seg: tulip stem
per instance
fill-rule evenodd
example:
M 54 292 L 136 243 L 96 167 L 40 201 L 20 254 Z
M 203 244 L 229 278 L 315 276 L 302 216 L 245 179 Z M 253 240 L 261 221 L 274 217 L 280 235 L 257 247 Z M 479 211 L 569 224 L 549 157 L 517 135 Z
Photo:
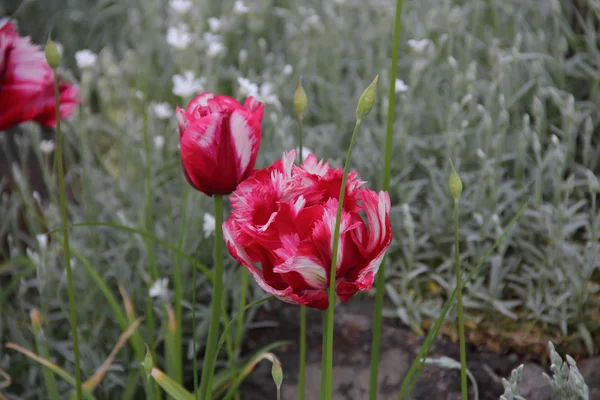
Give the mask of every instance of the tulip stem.
M 397 74 L 397 70 L 399 47 L 399 40 L 401 28 L 402 0 L 397 0 L 392 51 L 392 63 L 390 73 L 390 81 L 388 95 L 388 104 L 385 149 L 383 190 L 388 191 L 390 186 L 393 137 L 394 114 L 395 106 L 395 83 Z M 378 392 L 378 368 L 380 353 L 380 343 L 382 320 L 382 313 L 385 290 L 385 257 L 381 263 L 376 278 L 376 287 L 375 310 L 373 329 L 373 335 L 371 345 L 371 360 L 370 373 L 369 400 L 376 400 Z
M 459 208 L 459 202 L 457 197 L 454 201 L 454 236 L 455 258 L 456 287 L 457 295 L 458 326 L 459 330 L 460 357 L 461 365 L 461 388 L 462 400 L 468 400 L 467 385 L 467 376 L 466 353 L 463 304 L 462 297 L 462 293 L 463 289 L 461 280 L 458 232 L 459 216 L 458 212 Z
M 196 268 L 193 268 L 192 277 L 192 350 L 193 348 L 192 355 L 193 383 L 194 394 L 200 393 L 198 391 L 198 380 L 197 361 L 196 338 Z
M 300 328 L 299 351 L 299 355 L 298 400 L 304 400 L 305 396 L 305 380 L 306 358 L 306 306 L 300 306 Z M 301 166 L 303 162 L 303 119 L 301 115 L 298 115 L 298 122 L 299 132 L 298 136 L 299 150 L 298 154 L 299 160 L 299 166 Z
M 328 400 L 332 400 L 332 389 L 333 349 L 334 313 L 336 276 L 337 256 L 339 245 L 340 226 L 347 179 L 347 176 L 350 168 L 351 158 L 357 135 L 361 122 L 361 118 L 357 118 L 351 139 L 346 158 L 339 195 L 335 227 L 334 231 L 329 283 L 329 306 L 327 310 L 327 325 L 326 360 L 326 375 L 327 390 L 325 394 Z
M 73 342 L 74 364 L 76 385 L 76 400 L 82 400 L 82 388 L 80 364 L 79 341 L 77 327 L 77 322 L 73 281 L 71 263 L 71 253 L 67 223 L 66 197 L 66 193 L 64 177 L 63 154 L 63 145 L 61 126 L 59 86 L 57 72 L 53 68 L 54 80 L 54 90 L 56 106 L 56 151 L 58 167 L 59 188 L 61 220 L 62 224 L 64 251 L 68 290 L 68 294 Z
M 212 387 L 212 380 L 215 362 L 214 361 L 219 331 L 220 321 L 221 304 L 223 297 L 223 232 L 222 228 L 223 220 L 223 195 L 214 195 L 215 225 L 214 267 L 214 276 L 212 302 L 210 322 L 208 335 L 198 397 L 197 398 L 201 400 L 207 400 L 211 398 Z

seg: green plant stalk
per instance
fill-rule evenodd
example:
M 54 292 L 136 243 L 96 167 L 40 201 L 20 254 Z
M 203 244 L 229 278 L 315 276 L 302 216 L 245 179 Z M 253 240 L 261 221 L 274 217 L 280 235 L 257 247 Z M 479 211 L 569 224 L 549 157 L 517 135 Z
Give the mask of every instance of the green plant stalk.
M 338 201 L 335 229 L 334 230 L 332 253 L 332 260 L 330 269 L 329 294 L 329 306 L 327 310 L 327 325 L 326 362 L 326 378 L 327 390 L 325 394 L 328 400 L 332 400 L 332 382 L 333 356 L 333 342 L 335 292 L 336 276 L 337 254 L 339 246 L 339 240 L 341 220 L 347 177 L 350 167 L 352 153 L 355 143 L 358 131 L 361 123 L 361 119 L 357 119 L 355 124 L 346 158 Z
M 240 294 L 238 306 L 238 310 L 241 310 L 241 315 L 237 322 L 236 329 L 234 337 L 234 361 L 236 361 L 239 356 L 241 348 L 242 342 L 242 338 L 244 330 L 244 321 L 245 323 L 244 314 L 245 316 L 244 308 L 246 304 L 247 300 L 247 295 L 249 280 L 249 273 L 245 268 L 241 268 L 240 273 L 241 277 L 240 290 Z M 239 400 L 239 392 L 236 392 L 236 400 Z
M 306 359 L 306 306 L 300 306 L 300 328 L 299 351 L 299 364 L 298 387 L 298 400 L 304 400 L 305 396 L 305 381 Z M 298 138 L 299 148 L 299 165 L 302 165 L 303 161 L 303 120 L 302 115 L 298 117 L 299 134 Z
M 73 281 L 71 263 L 71 255 L 68 230 L 67 225 L 66 195 L 64 175 L 63 154 L 63 144 L 60 120 L 60 98 L 57 72 L 54 69 L 54 90 L 56 106 L 56 149 L 58 169 L 61 220 L 62 224 L 66 271 L 71 324 L 73 340 L 74 363 L 76 386 L 76 396 L 77 400 L 82 400 L 82 386 L 80 364 L 79 341 L 77 327 L 77 322 Z
M 409 399 L 413 388 L 417 381 L 421 371 L 424 365 L 424 361 L 428 355 L 434 341 L 447 313 L 456 300 L 457 294 L 457 288 L 455 288 L 439 316 L 436 320 L 433 326 L 429 331 L 416 357 L 413 361 L 404 379 L 398 396 L 398 400 L 402 400 L 404 398 Z M 531 198 L 522 205 L 515 216 L 508 225 L 492 246 L 484 255 L 478 263 L 462 282 L 461 286 L 463 286 L 474 277 L 478 273 L 482 266 L 495 249 L 500 245 L 512 227 L 519 219 L 531 200 Z
M 154 233 L 154 205 L 152 192 L 153 188 L 152 181 L 152 168 L 150 147 L 149 140 L 148 113 L 147 103 L 143 102 L 143 136 L 146 166 L 145 174 L 146 176 L 146 216 L 144 224 L 146 229 L 152 234 Z M 147 300 L 146 318 L 148 326 L 148 331 L 147 344 L 149 342 L 151 354 L 153 359 L 157 359 L 154 339 L 151 335 L 155 332 L 153 309 L 153 299 L 148 295 Z M 153 240 L 145 239 L 147 249 L 150 269 L 150 277 L 153 282 L 158 279 L 158 271 L 155 258 Z M 161 398 L 158 384 L 154 383 L 156 398 Z
M 223 195 L 214 195 L 215 225 L 214 267 L 214 276 L 211 315 L 207 342 L 202 372 L 198 399 L 203 400 L 208 400 L 211 392 L 212 379 L 214 368 L 216 362 L 215 357 L 216 346 L 220 324 L 220 317 L 223 286 L 223 232 L 222 228 L 223 220 Z
M 192 328 L 192 343 L 193 353 L 192 358 L 193 366 L 192 364 L 193 372 L 193 382 L 194 394 L 198 394 L 198 379 L 197 362 L 196 339 L 196 270 L 194 267 L 192 278 Z
M 60 397 L 56 380 L 54 374 L 47 368 L 43 367 L 42 370 L 44 384 L 48 398 L 51 400 L 60 400 Z M 49 360 L 50 356 L 45 340 L 45 336 L 43 331 L 39 323 L 32 323 L 35 340 L 37 351 L 39 356 L 45 359 Z
M 391 167 L 393 144 L 393 132 L 395 104 L 396 95 L 395 88 L 400 43 L 401 19 L 403 0 L 397 0 L 392 51 L 392 63 L 390 73 L 390 81 L 388 95 L 388 104 L 384 163 L 383 176 L 383 190 L 388 192 L 391 178 Z M 373 333 L 371 345 L 371 362 L 370 371 L 369 400 L 376 400 L 378 391 L 378 367 L 380 355 L 380 347 L 381 329 L 383 313 L 383 304 L 385 292 L 385 255 L 380 265 L 376 278 L 376 283 L 375 312 L 373 326 Z
M 459 243 L 458 233 L 459 219 L 459 203 L 458 199 L 454 199 L 454 236 L 455 258 L 456 287 L 457 297 L 458 324 L 459 334 L 461 370 L 461 388 L 462 400 L 468 400 L 467 373 L 465 338 L 464 315 L 462 297 L 463 286 L 461 280 L 460 262 Z
M 325 350 L 327 346 L 327 327 L 326 314 L 324 311 L 322 314 L 323 318 L 322 319 L 322 345 L 321 349 L 322 353 L 321 362 L 321 371 L 320 390 L 320 394 L 319 399 L 324 400 L 326 395 L 325 395 L 327 388 L 325 372 L 326 368 L 325 365 L 326 363 Z
M 226 350 L 230 369 L 230 373 L 233 377 L 237 375 L 237 368 L 235 362 L 235 352 L 233 346 L 232 338 L 230 334 L 225 335 L 226 341 Z M 228 320 L 227 305 L 227 291 L 225 290 L 222 292 L 223 300 L 221 304 L 222 315 L 224 320 L 226 321 Z M 235 398 L 238 399 L 240 393 L 236 392 L 234 395 Z M 225 326 L 225 323 L 222 324 Z
M 176 328 L 174 345 L 176 354 L 176 363 L 177 363 L 173 378 L 177 383 L 182 384 L 183 382 L 183 374 L 182 341 L 182 321 L 183 317 L 182 310 L 182 279 L 181 274 L 182 260 L 180 254 L 176 258 L 174 266 L 174 274 L 173 278 L 174 282 Z M 181 249 L 184 243 L 187 219 L 188 200 L 191 190 L 188 184 L 186 187 L 182 203 L 181 220 L 181 227 L 178 246 Z

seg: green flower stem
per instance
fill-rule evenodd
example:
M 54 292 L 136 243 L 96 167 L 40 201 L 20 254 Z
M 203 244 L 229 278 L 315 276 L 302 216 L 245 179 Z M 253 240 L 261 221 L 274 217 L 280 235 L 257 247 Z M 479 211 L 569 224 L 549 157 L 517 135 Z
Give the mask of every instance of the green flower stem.
M 241 268 L 240 271 L 241 278 L 240 289 L 240 294 L 238 306 L 238 311 L 239 309 L 241 314 L 237 322 L 236 329 L 234 338 L 234 342 L 235 360 L 239 356 L 241 348 L 245 322 L 245 307 L 247 303 L 247 294 L 249 283 L 249 273 L 245 268 Z M 237 393 L 239 398 L 239 391 L 238 393 Z
M 334 312 L 336 275 L 337 255 L 339 244 L 340 227 L 347 177 L 350 167 L 352 153 L 355 143 L 358 131 L 361 123 L 361 119 L 357 119 L 355 124 L 346 158 L 338 201 L 336 220 L 333 239 L 332 258 L 329 281 L 329 306 L 326 312 L 327 318 L 327 334 L 326 353 L 325 377 L 327 386 L 325 395 L 328 400 L 332 400 L 332 385 L 333 353 Z
M 399 40 L 401 28 L 401 19 L 403 0 L 397 0 L 392 51 L 392 63 L 390 73 L 390 81 L 388 95 L 388 103 L 385 147 L 383 190 L 388 192 L 391 178 L 391 167 L 393 144 L 393 132 L 395 104 L 396 95 L 395 88 L 399 50 Z M 376 278 L 376 287 L 375 310 L 371 348 L 371 362 L 370 373 L 369 400 L 376 400 L 378 391 L 378 367 L 380 355 L 380 343 L 383 305 L 385 290 L 385 256 L 379 268 Z
M 300 306 L 300 328 L 299 351 L 299 355 L 298 396 L 298 400 L 304 400 L 305 396 L 305 381 L 306 359 L 306 306 Z M 302 165 L 303 161 L 303 120 L 302 116 L 298 116 L 299 136 L 299 155 L 298 153 L 299 161 L 299 165 Z
M 464 317 L 462 297 L 462 292 L 463 288 L 461 280 L 458 233 L 459 216 L 458 211 L 459 207 L 459 203 L 458 199 L 454 199 L 454 235 L 455 257 L 455 264 L 457 299 L 458 322 L 460 349 L 461 373 L 461 386 L 462 400 L 468 400 L 466 353 L 465 340 Z
M 325 373 L 326 367 L 325 368 L 326 363 L 325 350 L 327 346 L 327 316 L 324 311 L 322 314 L 322 345 L 321 349 L 322 353 L 321 361 L 321 373 L 320 390 L 320 394 L 319 398 L 322 400 L 325 399 L 325 395 L 327 387 L 326 381 L 326 377 Z
M 71 324 L 73 341 L 74 363 L 76 386 L 76 400 L 82 400 L 82 386 L 80 364 L 79 341 L 78 334 L 73 281 L 71 263 L 71 255 L 69 239 L 69 235 L 67 227 L 66 193 L 64 175 L 62 135 L 60 120 L 60 100 L 58 78 L 56 70 L 53 70 L 54 76 L 54 88 L 56 107 L 56 150 L 58 169 L 60 200 L 60 207 L 66 270 Z
M 192 364 L 193 374 L 193 382 L 194 394 L 198 394 L 198 379 L 197 362 L 196 339 L 196 272 L 196 268 L 193 268 L 192 279 L 192 346 L 193 352 L 192 358 L 193 366 Z
M 211 382 L 215 363 L 214 361 L 220 323 L 220 316 L 223 287 L 223 233 L 222 229 L 223 219 L 223 196 L 219 195 L 214 195 L 215 227 L 214 267 L 214 276 L 211 315 L 207 342 L 202 372 L 198 399 L 203 400 L 208 400 L 212 391 Z

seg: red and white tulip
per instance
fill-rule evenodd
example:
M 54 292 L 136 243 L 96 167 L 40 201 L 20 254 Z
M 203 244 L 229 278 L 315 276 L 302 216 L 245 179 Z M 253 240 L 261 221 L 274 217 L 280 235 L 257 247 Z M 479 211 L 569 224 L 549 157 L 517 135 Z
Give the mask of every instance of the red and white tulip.
M 185 110 L 177 107 L 176 112 L 180 138 L 180 149 L 184 172 L 187 180 L 193 187 L 209 196 L 230 194 L 253 171 L 260 145 L 262 133 L 261 125 L 264 109 L 263 104 L 249 96 L 243 106 L 233 98 L 205 92 L 197 96 L 190 102 Z
M 301 166 L 294 166 L 295 151 L 290 151 L 268 168 L 259 170 L 239 185 L 231 198 L 232 213 L 223 226 L 225 239 L 230 253 L 251 272 L 257 283 L 266 291 L 284 301 L 324 310 L 328 307 L 327 289 L 329 282 L 337 204 L 343 173 L 339 168 L 332 169 L 329 165 L 311 154 Z M 353 171 L 348 176 L 340 230 L 336 270 L 336 292 L 342 301 L 346 301 L 358 291 L 370 290 L 385 252 L 392 240 L 389 195 L 383 191 L 378 193 L 362 187 L 363 183 Z M 362 212 L 366 217 L 366 221 L 361 217 Z
M 15 23 L 9 20 L 0 21 L 0 132 L 27 121 L 35 121 L 47 127 L 54 127 L 56 123 L 56 107 L 54 89 L 53 71 L 46 61 L 43 49 L 38 45 L 32 44 L 29 37 L 20 37 Z M 60 118 L 66 118 L 71 114 L 78 103 L 79 87 L 59 80 L 60 108 Z

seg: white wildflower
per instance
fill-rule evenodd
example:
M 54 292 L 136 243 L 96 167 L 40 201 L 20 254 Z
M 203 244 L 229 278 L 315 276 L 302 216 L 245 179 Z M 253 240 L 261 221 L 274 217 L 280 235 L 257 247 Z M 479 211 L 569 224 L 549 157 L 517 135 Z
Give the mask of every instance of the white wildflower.
M 213 42 L 211 43 L 210 43 L 207 50 L 207 54 L 210 58 L 214 58 L 220 55 L 225 53 L 226 49 L 226 47 L 220 42 Z
M 286 65 L 285 65 L 282 71 L 282 72 L 284 76 L 288 76 L 292 74 L 293 73 L 293 69 L 292 65 L 288 64 Z
M 82 69 L 86 69 L 95 66 L 97 59 L 97 55 L 88 49 L 84 49 L 76 52 L 75 54 L 75 58 L 78 68 Z
M 408 39 L 408 44 L 411 49 L 417 53 L 421 53 L 426 49 L 429 44 L 432 44 L 432 41 L 429 39 L 422 39 L 418 40 L 413 39 L 409 40 Z
M 247 97 L 251 96 L 256 98 L 260 97 L 259 93 L 259 89 L 258 85 L 254 84 L 249 79 L 241 77 L 237 77 L 237 81 L 239 85 L 239 90 L 241 94 Z
M 48 236 L 45 234 L 37 234 L 36 237 L 40 251 L 44 252 L 46 250 L 48 242 Z
M 560 141 L 558 137 L 554 134 L 551 136 L 551 140 L 554 145 L 558 147 L 560 145 Z
M 151 107 L 154 114 L 160 119 L 167 119 L 173 116 L 173 111 L 169 103 L 164 102 L 162 103 L 153 103 Z
M 476 150 L 476 154 L 481 160 L 482 158 L 482 160 L 486 158 L 486 154 L 484 152 L 481 148 L 479 148 Z
M 33 197 L 37 204 L 40 205 L 42 201 L 41 196 L 38 191 L 34 191 L 32 194 Z
M 182 24 L 178 27 L 173 26 L 168 28 L 167 35 L 166 39 L 168 44 L 173 47 L 180 50 L 186 49 L 190 44 L 192 40 L 192 35 L 191 35 L 187 26 Z
M 26 249 L 26 253 L 28 257 L 32 262 L 34 265 L 39 266 L 41 263 L 41 259 L 40 255 L 36 252 L 27 247 Z
M 140 101 L 143 101 L 145 97 L 144 93 L 140 90 L 136 90 L 135 94 L 136 98 Z
M 162 278 L 155 281 L 150 288 L 149 292 L 150 296 L 154 298 L 159 297 L 165 298 L 168 294 L 168 278 Z
M 214 32 L 218 32 L 220 30 L 221 26 L 221 20 L 218 18 L 212 17 L 208 19 L 208 22 L 210 30 Z
M 191 0 L 171 0 L 169 3 L 170 8 L 177 14 L 182 15 L 186 13 L 191 9 L 192 5 L 193 5 Z
M 182 75 L 177 74 L 173 76 L 172 80 L 174 85 L 173 92 L 174 94 L 183 97 L 189 97 L 203 91 L 206 82 L 205 78 L 196 79 L 194 72 L 190 70 L 186 70 Z
M 245 49 L 241 49 L 239 53 L 239 60 L 241 64 L 245 63 L 247 61 L 248 55 L 248 51 Z
M 215 230 L 215 225 L 216 227 L 214 216 L 209 213 L 205 213 L 203 217 L 203 225 L 204 237 L 206 238 L 210 236 Z
M 305 160 L 307 156 L 308 156 L 315 153 L 309 148 L 303 146 L 302 149 L 302 159 Z M 296 147 L 295 151 L 296 149 L 297 154 L 299 154 L 299 147 Z
M 53 140 L 42 140 L 40 143 L 40 151 L 45 154 L 51 154 L 55 149 L 55 144 Z
M 154 137 L 154 144 L 157 150 L 160 151 L 161 151 L 164 146 L 165 140 L 165 138 L 161 135 Z
M 397 78 L 395 82 L 395 92 L 398 93 L 396 94 L 405 92 L 408 90 L 408 86 L 402 80 Z
M 233 8 L 233 10 L 232 10 L 235 15 L 240 15 L 245 14 L 249 12 L 249 9 L 242 1 L 238 0 L 239 1 L 235 1 Z
M 457 69 L 458 65 L 457 61 L 453 56 L 449 56 L 448 58 L 448 62 L 453 69 Z
M 268 82 L 264 82 L 260 87 L 260 91 L 259 100 L 265 103 L 274 104 L 272 105 L 280 106 L 280 103 L 278 97 L 275 93 L 275 87 L 272 83 Z

